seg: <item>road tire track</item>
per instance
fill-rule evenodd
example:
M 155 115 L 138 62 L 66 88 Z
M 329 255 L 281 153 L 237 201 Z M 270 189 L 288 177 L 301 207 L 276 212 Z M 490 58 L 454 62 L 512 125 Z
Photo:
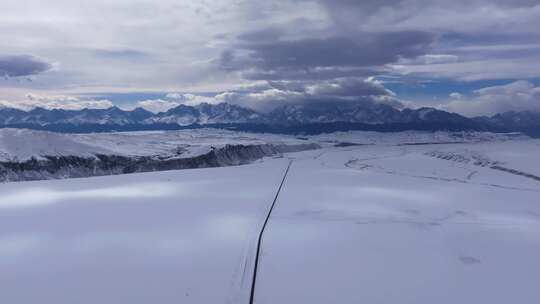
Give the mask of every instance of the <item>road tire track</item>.
M 269 209 L 262 227 L 259 233 L 258 238 L 255 258 L 251 289 L 250 298 L 249 304 L 253 304 L 255 299 L 255 290 L 260 258 L 262 244 L 262 240 L 265 230 L 270 218 L 272 212 L 274 208 L 282 188 L 286 180 L 289 171 L 294 160 L 290 160 L 279 187 L 277 191 L 273 201 Z

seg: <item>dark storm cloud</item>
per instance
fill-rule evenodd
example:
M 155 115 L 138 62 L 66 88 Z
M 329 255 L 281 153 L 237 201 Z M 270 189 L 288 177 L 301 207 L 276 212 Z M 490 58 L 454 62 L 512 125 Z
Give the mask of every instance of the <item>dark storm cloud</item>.
M 354 78 L 341 78 L 339 79 L 320 81 L 270 81 L 264 86 L 257 86 L 256 89 L 249 92 L 255 92 L 263 90 L 274 89 L 285 92 L 289 92 L 300 93 L 312 96 L 323 96 L 335 98 L 362 96 L 391 96 L 393 93 L 380 84 L 370 79 Z
M 241 56 L 235 56 L 236 51 L 228 50 L 222 53 L 220 60 L 220 65 L 228 69 L 245 70 L 247 78 L 252 79 L 323 79 L 352 76 L 364 76 L 374 69 L 383 65 L 396 62 L 399 58 L 413 58 L 426 53 L 435 37 L 432 33 L 418 31 L 406 31 L 402 32 L 378 33 L 360 33 L 352 37 L 340 36 L 321 38 L 310 38 L 295 40 L 280 40 L 260 41 L 257 37 L 254 41 L 246 40 L 253 35 L 243 35 L 240 43 L 236 45 L 236 50 L 245 53 Z
M 407 0 L 365 0 L 361 1 L 353 0 L 318 0 L 317 2 L 321 3 L 326 7 L 330 9 L 356 9 L 364 11 L 366 13 L 371 13 L 382 8 L 387 7 L 395 7 L 401 4 Z M 301 0 L 299 1 L 305 1 Z
M 269 41 L 273 41 L 278 40 L 283 33 L 283 30 L 282 30 L 278 28 L 265 28 L 265 29 L 254 31 L 248 32 L 241 34 L 237 37 L 240 40 L 253 42 L 254 41 L 262 41 L 260 42 Z
M 372 76 L 394 75 L 400 82 L 415 77 L 426 82 L 435 78 L 443 81 L 448 78 L 461 80 L 501 78 L 509 75 L 531 77 L 538 74 L 531 63 L 538 62 L 538 47 L 540 3 L 536 0 L 455 0 L 291 0 L 299 4 L 315 4 L 323 14 L 301 22 L 275 23 L 268 27 L 261 27 L 245 33 L 235 34 L 218 60 L 221 69 L 238 74 L 242 79 L 267 83 L 270 88 L 260 88 L 251 92 L 233 92 L 227 96 L 231 101 L 240 100 L 245 103 L 268 102 L 361 101 L 369 100 L 394 103 L 399 106 L 399 99 L 381 83 L 373 80 Z M 522 63 L 516 65 L 515 59 L 519 59 Z
M 533 10 L 538 8 L 540 2 L 536 0 L 455 0 L 451 1 L 443 0 L 364 0 L 360 1 L 352 0 L 296 0 L 300 2 L 314 1 L 322 6 L 335 27 L 341 31 L 354 31 L 358 29 L 367 27 L 371 30 L 377 30 L 376 27 L 391 28 L 434 30 L 440 33 L 448 31 L 467 32 L 476 32 L 488 35 L 498 32 L 504 32 L 519 33 L 537 31 L 539 24 L 535 19 Z
M 292 41 L 280 41 L 257 43 L 248 43 L 240 47 L 252 52 L 248 55 L 258 67 L 263 69 L 288 68 L 343 67 L 376 66 L 394 62 L 401 56 L 407 58 L 414 57 L 424 54 L 433 40 L 433 35 L 425 32 L 412 31 L 407 32 L 372 34 L 367 34 L 352 37 L 311 38 Z
M 226 102 L 254 108 L 263 111 L 267 111 L 284 104 L 298 104 L 318 102 L 329 103 L 357 102 L 358 103 L 375 102 L 384 103 L 401 109 L 404 105 L 396 98 L 394 93 L 387 89 L 380 83 L 371 78 L 338 78 L 340 79 L 322 80 L 315 81 L 307 80 L 292 81 L 288 80 L 258 82 L 257 84 L 243 87 L 227 91 L 214 96 L 215 101 Z
M 7 77 L 13 77 L 30 76 L 42 73 L 48 71 L 53 67 L 47 62 L 32 56 L 26 55 L 12 55 L 4 56 L 0 55 L 0 76 Z
M 220 68 L 226 71 L 232 71 L 237 70 L 241 68 L 241 65 L 240 67 L 241 62 L 236 61 L 234 51 L 230 49 L 227 49 L 222 52 L 219 57 L 218 62 Z
M 324 82 L 318 83 L 309 88 L 308 91 L 311 95 L 322 96 L 350 97 L 361 96 L 381 96 L 392 95 L 390 91 L 386 89 L 380 84 L 356 78 L 345 78 L 343 79 L 339 79 L 333 82 Z
M 290 80 L 325 80 L 346 77 L 368 77 L 379 73 L 381 71 L 374 68 L 363 68 L 349 67 L 345 68 L 339 67 L 328 67 L 324 68 L 319 68 L 301 69 L 287 68 L 264 70 L 250 70 L 242 72 L 242 77 L 249 80 L 281 80 L 285 79 Z
M 520 7 L 532 7 L 538 5 L 538 0 L 456 0 L 452 1 L 442 0 L 417 0 L 413 1 L 409 0 L 364 0 L 360 1 L 356 0 L 316 0 L 330 10 L 355 10 L 358 12 L 372 13 L 379 10 L 388 8 L 393 9 L 400 9 L 409 8 L 413 10 L 417 8 L 430 6 L 433 7 L 442 7 L 446 8 L 459 7 L 464 7 L 485 6 L 494 5 L 507 8 Z M 310 0 L 298 0 L 301 1 L 312 1 Z
M 110 50 L 104 49 L 100 49 L 98 50 L 91 50 L 95 55 L 100 57 L 118 60 L 142 60 L 147 59 L 151 57 L 148 53 L 142 51 L 131 49 Z
M 392 92 L 370 78 L 387 70 L 387 65 L 399 62 L 403 58 L 411 59 L 427 54 L 438 36 L 434 33 L 418 30 L 370 31 L 350 30 L 342 30 L 333 26 L 325 27 L 309 27 L 304 21 L 293 21 L 298 26 L 276 25 L 239 34 L 227 49 L 223 51 L 218 59 L 218 65 L 222 70 L 238 72 L 243 79 L 265 81 L 268 87 L 262 87 L 249 91 L 232 91 L 222 95 L 228 102 L 257 105 L 270 109 L 270 104 L 315 102 L 313 101 L 339 102 L 391 101 L 398 105 Z M 363 5 L 380 5 L 380 1 L 363 1 Z M 354 5 L 357 1 L 343 1 L 341 5 Z

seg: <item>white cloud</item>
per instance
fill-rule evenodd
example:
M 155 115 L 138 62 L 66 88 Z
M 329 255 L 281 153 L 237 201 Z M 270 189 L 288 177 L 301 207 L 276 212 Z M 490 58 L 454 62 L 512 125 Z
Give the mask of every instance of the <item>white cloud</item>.
M 77 88 L 83 93 L 91 86 L 94 92 L 110 92 L 110 88 L 143 91 L 184 90 L 210 91 L 216 89 L 222 90 L 237 83 L 238 79 L 235 75 L 222 72 L 214 67 L 213 61 L 230 42 L 247 28 L 253 29 L 264 28 L 269 24 L 289 22 L 301 18 L 306 21 L 325 17 L 322 10 L 312 3 L 300 3 L 296 1 L 238 1 L 222 0 L 202 1 L 180 0 L 93 0 L 89 2 L 80 0 L 48 0 L 45 6 L 42 0 L 7 1 L 3 1 L 0 13 L 0 39 L 11 43 L 2 45 L 1 54 L 30 54 L 59 62 L 60 68 L 56 71 L 39 76 L 35 84 L 12 82 L 6 85 L 28 88 L 44 88 L 48 89 Z
M 399 63 L 398 64 L 408 65 L 419 64 L 428 65 L 433 64 L 452 63 L 456 62 L 460 59 L 457 55 L 447 54 L 427 54 L 411 59 L 401 59 Z
M 183 93 L 171 92 L 166 95 L 164 99 L 157 99 L 138 101 L 135 106 L 141 107 L 147 110 L 155 113 L 164 112 L 170 109 L 178 106 L 182 104 L 192 106 L 204 103 L 216 104 L 224 101 L 225 100 L 216 97 L 199 95 L 188 93 Z
M 463 98 L 463 95 L 462 94 L 457 92 L 452 92 L 454 93 L 449 94 L 449 96 L 451 99 L 455 99 L 459 100 Z
M 317 97 L 318 96 L 326 96 L 348 98 L 346 97 L 354 98 L 370 96 L 389 95 L 394 95 L 394 93 L 384 87 L 380 81 L 378 81 L 372 77 L 366 79 L 354 78 L 342 78 L 330 81 L 319 82 L 305 86 L 305 92 L 310 95 Z
M 189 93 L 170 93 L 165 96 L 170 100 L 176 102 L 179 104 L 192 105 L 197 105 L 203 103 L 215 104 L 221 102 L 217 100 L 216 101 L 215 96 L 210 96 L 200 95 Z
M 0 100 L 0 106 L 25 110 L 30 110 L 38 107 L 48 109 L 80 110 L 85 108 L 104 109 L 112 107 L 113 103 L 108 100 L 87 100 L 76 97 L 59 95 L 55 96 L 48 96 L 32 94 L 27 94 L 26 99 L 18 100 Z
M 172 108 L 176 107 L 180 105 L 181 104 L 173 101 L 160 99 L 156 99 L 154 100 L 146 100 L 137 102 L 137 107 L 141 107 L 151 112 L 155 113 L 164 112 Z
M 489 87 L 475 91 L 473 96 L 469 98 L 464 97 L 451 100 L 448 104 L 441 106 L 443 109 L 469 116 L 491 115 L 508 111 L 523 111 L 525 110 L 540 111 L 540 87 L 535 85 L 530 82 L 521 80 L 522 81 L 516 81 L 506 85 Z
M 183 94 L 181 93 L 168 93 L 166 96 L 166 98 L 171 99 L 181 99 L 183 98 Z
M 222 102 L 214 97 L 205 96 L 201 95 L 197 95 L 188 93 L 184 94 L 181 94 L 180 98 L 177 99 L 183 104 L 188 105 L 194 106 L 192 105 L 197 105 L 203 103 L 216 104 Z
M 359 78 L 341 78 L 332 80 L 318 81 L 270 81 L 265 83 L 259 82 L 253 86 L 247 86 L 243 89 L 224 92 L 212 98 L 217 102 L 225 102 L 253 108 L 263 111 L 267 111 L 285 103 L 301 103 L 313 101 L 326 101 L 330 102 L 349 101 L 360 101 L 368 99 L 375 102 L 390 104 L 397 107 L 404 107 L 395 97 L 394 93 L 383 86 L 382 83 L 370 77 L 365 79 Z
M 453 62 L 457 62 L 459 59 L 459 57 L 455 55 L 445 54 L 429 54 L 421 56 L 420 55 L 420 59 L 424 61 L 427 64 L 435 64 Z

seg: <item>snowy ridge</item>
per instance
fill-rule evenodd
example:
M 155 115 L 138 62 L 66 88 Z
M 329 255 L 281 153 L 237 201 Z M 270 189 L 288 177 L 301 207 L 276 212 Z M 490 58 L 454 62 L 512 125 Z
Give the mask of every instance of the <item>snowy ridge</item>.
M 24 161 L 33 158 L 40 158 L 44 155 L 54 156 L 57 155 L 74 155 L 88 157 L 97 154 L 106 154 L 112 152 L 104 146 L 96 145 L 90 142 L 78 141 L 75 136 L 67 134 L 59 134 L 47 132 L 42 132 L 23 129 L 0 129 L 0 161 Z
M 132 157 L 141 156 L 158 156 L 162 158 L 171 157 L 188 158 L 208 153 L 212 148 L 220 148 L 226 145 L 299 144 L 306 142 L 291 136 L 284 136 L 242 133 L 230 131 L 213 129 L 204 129 L 172 131 L 129 132 L 115 133 L 73 134 L 56 133 L 23 129 L 0 129 L 0 161 L 24 161 L 32 158 L 41 159 L 45 156 L 78 156 L 87 157 L 98 154 Z
M 440 131 L 434 132 L 408 131 L 387 133 L 358 131 L 349 131 L 347 132 L 339 132 L 310 136 L 308 138 L 319 143 L 335 144 L 344 143 L 363 145 L 399 145 L 461 143 L 500 142 L 518 140 L 530 140 L 528 136 L 518 133 L 502 133 L 480 132 L 446 132 Z
M 276 156 L 287 153 L 321 148 L 319 145 L 290 137 L 264 136 L 257 137 L 247 134 L 216 130 L 205 129 L 190 131 L 158 132 L 147 132 L 71 135 L 28 130 L 6 129 L 0 131 L 0 182 L 68 178 L 124 174 L 129 173 L 229 166 L 246 164 L 264 157 Z

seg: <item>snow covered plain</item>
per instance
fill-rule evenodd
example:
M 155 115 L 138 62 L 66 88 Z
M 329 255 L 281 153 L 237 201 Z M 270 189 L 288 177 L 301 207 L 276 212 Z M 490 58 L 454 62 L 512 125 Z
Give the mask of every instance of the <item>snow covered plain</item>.
M 249 303 L 257 236 L 284 174 L 289 158 L 293 161 L 264 233 L 255 291 L 255 303 L 538 303 L 540 299 L 540 179 L 540 141 L 512 135 L 425 133 L 382 134 L 370 132 L 352 132 L 295 139 L 288 137 L 281 139 L 318 143 L 323 149 L 286 154 L 284 158 L 267 158 L 245 166 L 135 174 L 94 178 L 0 184 L 0 296 L 4 303 Z
M 287 159 L 273 159 L 265 162 L 244 166 L 215 169 L 200 169 L 80 179 L 0 184 L 0 302 L 21 304 L 52 303 L 58 304 L 87 303 L 246 303 L 250 292 L 256 233 L 262 223 L 288 163 Z
M 475 155 L 510 168 L 519 168 L 537 174 L 540 168 L 540 141 L 519 140 L 513 141 L 431 145 L 365 146 L 334 149 L 307 153 L 295 160 L 277 202 L 265 234 L 256 293 L 257 303 L 536 303 L 540 300 L 540 197 L 540 181 L 531 177 L 498 170 L 474 161 L 465 161 L 458 157 L 445 159 L 430 156 L 433 151 L 454 155 Z

